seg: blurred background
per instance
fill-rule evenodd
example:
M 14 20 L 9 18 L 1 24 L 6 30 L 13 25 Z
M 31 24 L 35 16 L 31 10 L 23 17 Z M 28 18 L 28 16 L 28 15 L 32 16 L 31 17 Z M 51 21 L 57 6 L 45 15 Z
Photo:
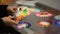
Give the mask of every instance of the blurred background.
M 25 3 L 25 5 L 34 6 L 36 5 L 38 8 L 42 8 L 42 9 L 54 14 L 57 15 L 59 14 L 60 16 L 60 0 L 0 0 L 0 5 L 19 5 L 20 4 L 24 5 Z M 38 32 L 35 32 L 35 34 L 60 34 L 60 27 L 54 26 L 53 24 L 41 32 L 36 31 Z M 32 18 L 34 17 L 32 16 L 31 16 Z M 35 3 L 37 4 L 34 4 Z M 53 18 L 52 17 L 52 19 L 53 19 Z

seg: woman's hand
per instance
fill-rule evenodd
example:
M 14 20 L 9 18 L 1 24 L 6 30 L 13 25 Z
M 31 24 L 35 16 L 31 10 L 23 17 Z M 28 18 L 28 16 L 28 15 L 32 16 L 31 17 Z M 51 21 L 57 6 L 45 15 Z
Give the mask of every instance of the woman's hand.
M 8 13 L 8 14 L 12 14 L 15 13 L 18 7 L 16 6 L 9 6 L 7 7 Z
M 10 16 L 7 16 L 9 17 L 3 17 L 2 19 L 4 23 L 5 24 L 9 26 L 12 25 L 17 25 L 19 23 L 14 20 L 11 19 L 14 17 Z

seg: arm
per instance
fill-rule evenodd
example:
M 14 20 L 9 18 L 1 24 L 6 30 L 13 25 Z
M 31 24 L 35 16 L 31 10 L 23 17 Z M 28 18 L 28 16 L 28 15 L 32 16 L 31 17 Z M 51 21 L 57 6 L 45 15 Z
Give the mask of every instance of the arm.
M 7 6 L 9 5 L 0 5 L 0 23 L 0 27 L 2 27 L 4 22 L 3 21 L 1 18 L 2 18 L 8 15 L 7 10 Z

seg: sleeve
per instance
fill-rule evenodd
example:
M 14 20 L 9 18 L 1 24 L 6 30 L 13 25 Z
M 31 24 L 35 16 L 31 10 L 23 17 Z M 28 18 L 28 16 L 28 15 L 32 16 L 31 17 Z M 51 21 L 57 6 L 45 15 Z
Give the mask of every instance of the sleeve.
M 0 27 L 3 23 L 3 20 L 1 18 L 0 21 Z
M 4 17 L 8 15 L 7 10 L 7 6 L 9 5 L 0 5 L 0 18 Z

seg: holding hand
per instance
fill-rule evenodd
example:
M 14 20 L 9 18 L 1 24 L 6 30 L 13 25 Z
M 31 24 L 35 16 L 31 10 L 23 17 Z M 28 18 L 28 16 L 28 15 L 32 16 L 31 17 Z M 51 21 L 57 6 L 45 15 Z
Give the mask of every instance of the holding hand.
M 18 7 L 16 6 L 9 6 L 7 7 L 8 13 L 8 14 L 12 14 L 15 13 Z
M 9 17 L 3 17 L 2 19 L 5 24 L 10 25 L 17 25 L 19 23 L 14 20 L 11 19 L 14 17 L 10 16 L 7 16 Z

